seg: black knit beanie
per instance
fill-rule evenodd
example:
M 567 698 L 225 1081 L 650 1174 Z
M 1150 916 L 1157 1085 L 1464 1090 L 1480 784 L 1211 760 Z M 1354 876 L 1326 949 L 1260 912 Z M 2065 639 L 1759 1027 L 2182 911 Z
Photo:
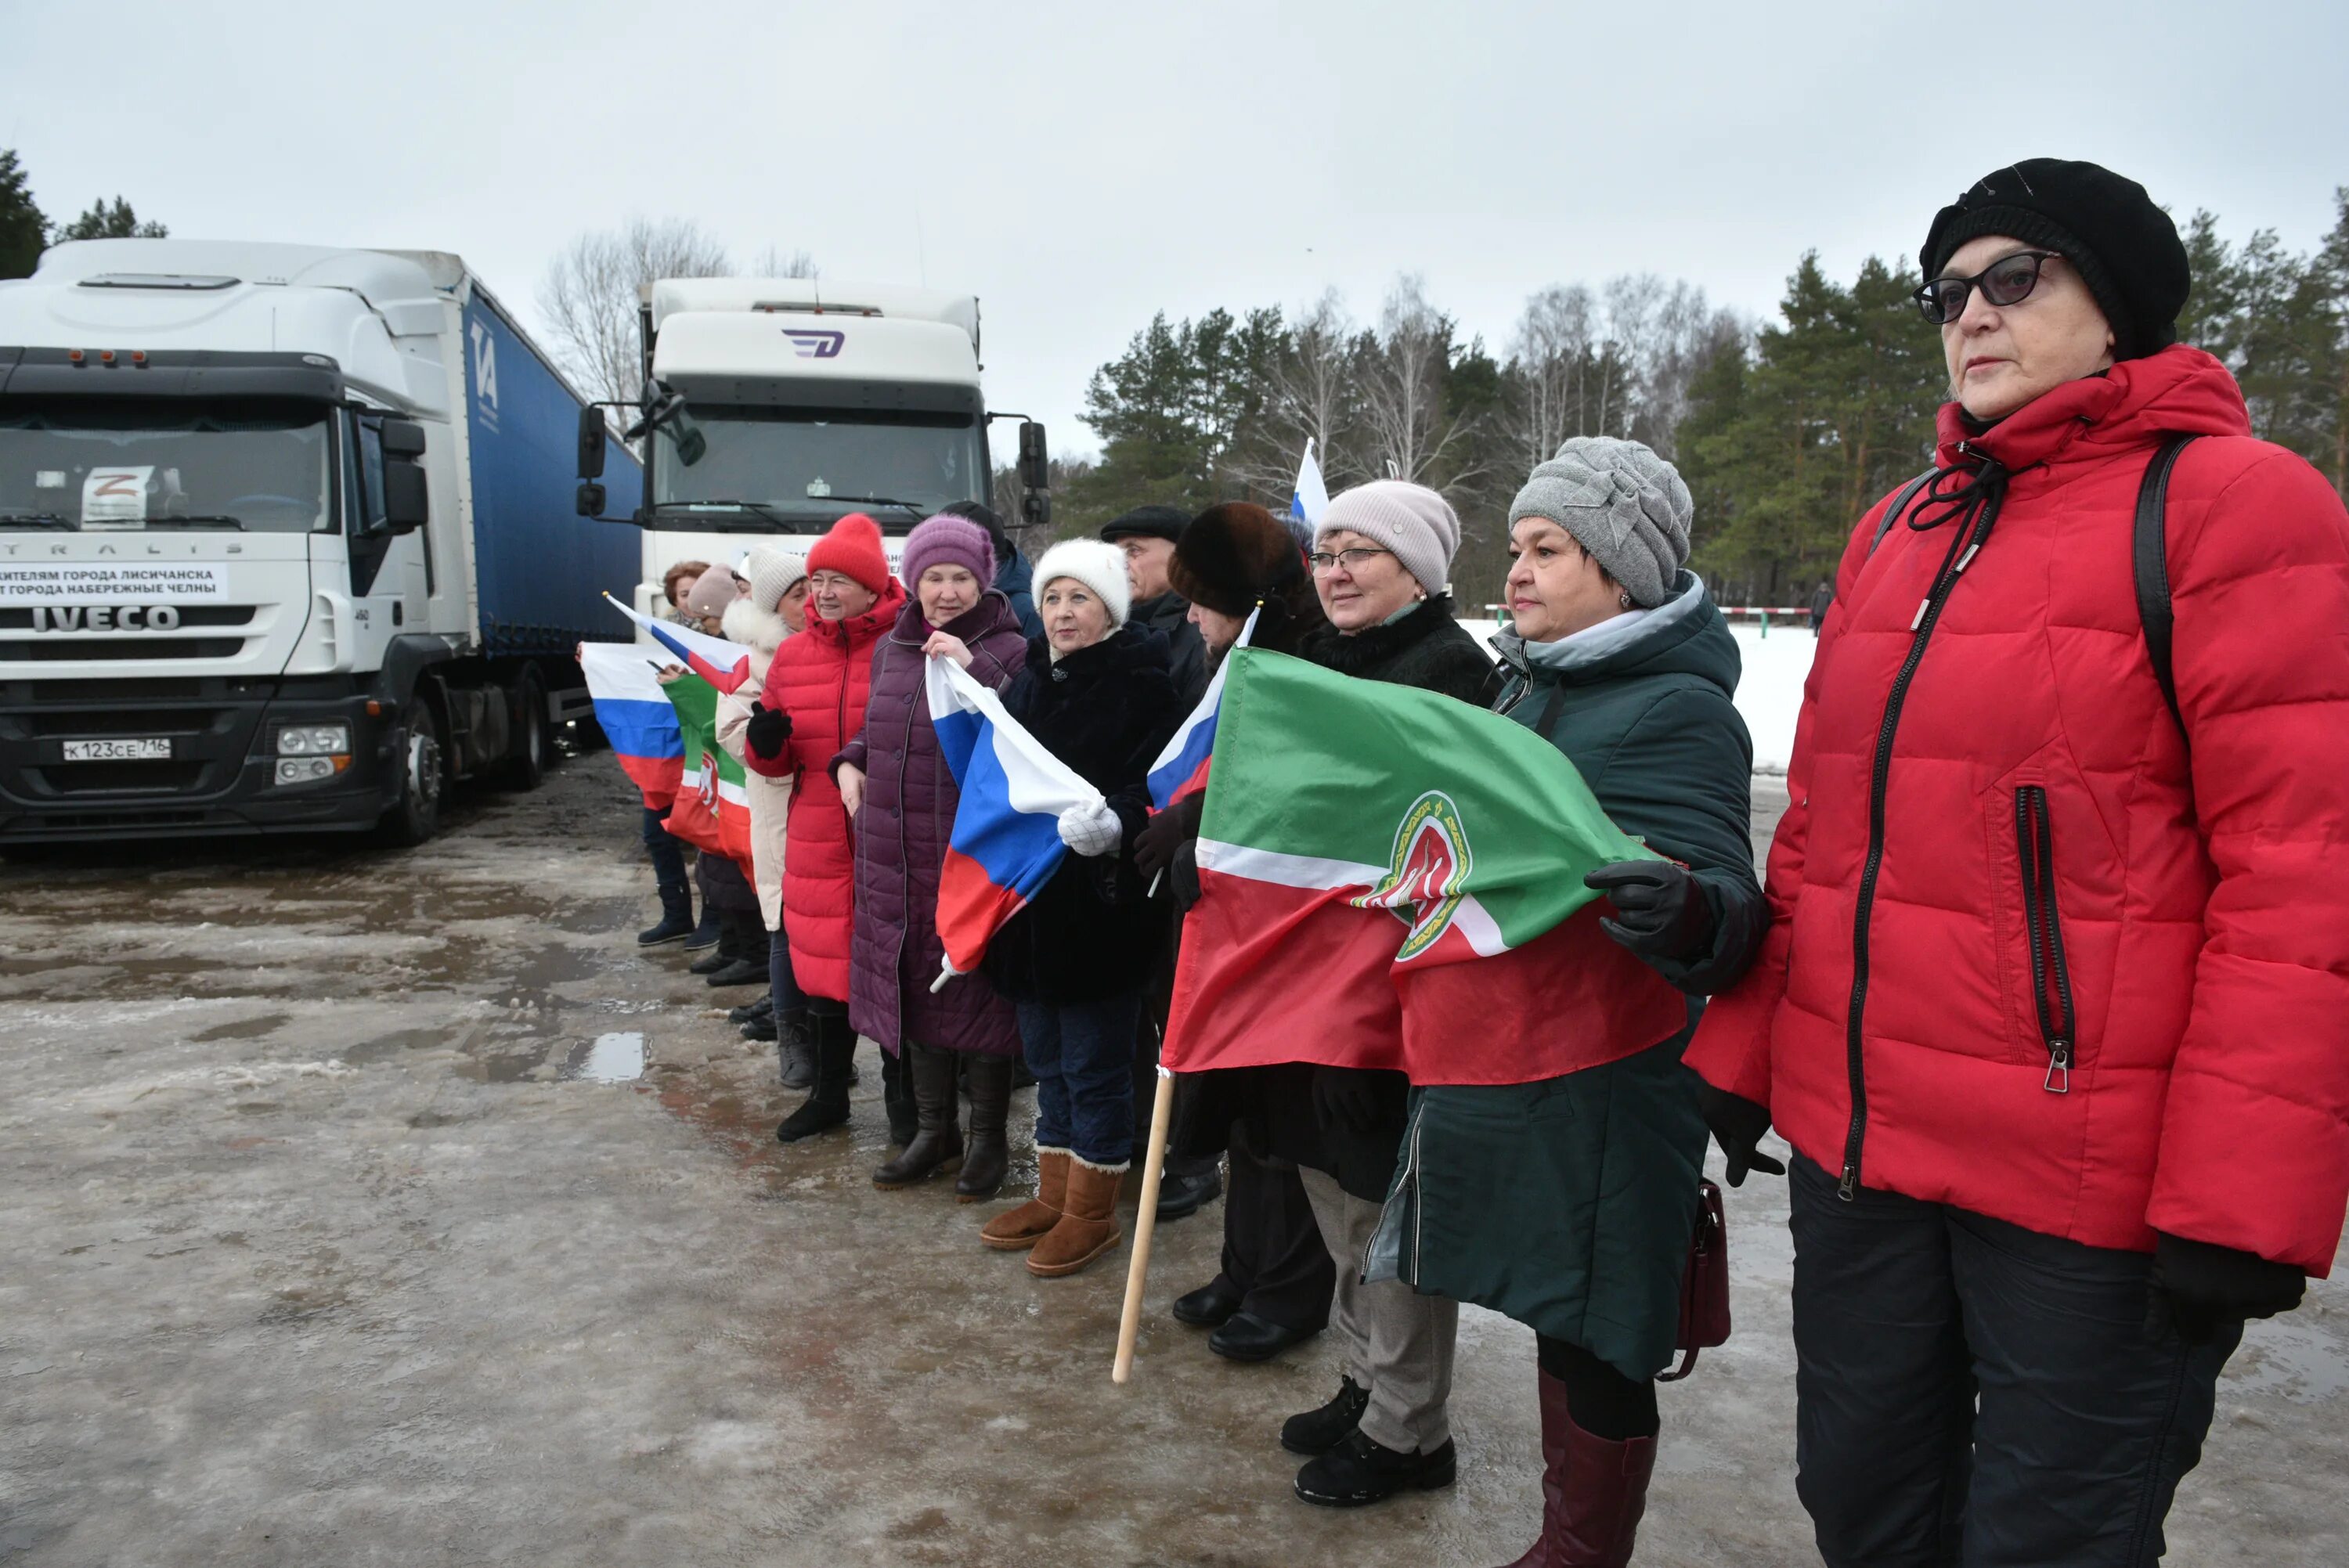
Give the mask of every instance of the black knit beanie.
M 2185 304 L 2192 283 L 2187 255 L 2174 223 L 2139 184 L 2090 162 L 2036 158 L 1991 172 L 1937 213 L 1920 254 L 1926 281 L 1942 275 L 1951 256 L 1966 242 L 1997 233 L 2062 253 L 2080 274 L 2114 330 L 2116 360 L 2148 356 L 2176 341 L 2176 317 Z

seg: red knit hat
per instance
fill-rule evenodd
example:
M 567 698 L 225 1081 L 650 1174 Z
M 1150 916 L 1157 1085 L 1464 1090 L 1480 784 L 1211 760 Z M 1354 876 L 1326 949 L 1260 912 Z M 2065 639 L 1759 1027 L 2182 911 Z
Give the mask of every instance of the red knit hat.
M 841 518 L 808 552 L 805 565 L 810 575 L 828 570 L 848 576 L 877 595 L 885 594 L 892 576 L 885 552 L 881 530 L 873 518 L 862 513 L 850 513 Z

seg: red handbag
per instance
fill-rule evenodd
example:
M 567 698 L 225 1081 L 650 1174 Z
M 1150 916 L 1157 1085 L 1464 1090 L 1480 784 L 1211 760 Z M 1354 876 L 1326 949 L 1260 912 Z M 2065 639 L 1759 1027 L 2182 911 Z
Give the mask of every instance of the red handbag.
M 1696 1365 L 1700 1349 L 1723 1345 L 1730 1336 L 1729 1273 L 1723 1199 L 1719 1187 L 1709 1180 L 1701 1180 L 1699 1210 L 1682 1282 L 1677 1345 L 1683 1355 L 1677 1367 L 1658 1375 L 1657 1381 L 1674 1381 L 1687 1377 Z

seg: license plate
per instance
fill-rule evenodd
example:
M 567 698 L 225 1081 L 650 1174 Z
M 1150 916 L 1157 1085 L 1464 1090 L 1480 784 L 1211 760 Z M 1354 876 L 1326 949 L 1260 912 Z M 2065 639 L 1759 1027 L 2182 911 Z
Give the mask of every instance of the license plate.
M 168 738 L 69 740 L 63 743 L 63 760 L 69 762 L 168 759 L 171 757 L 171 741 Z

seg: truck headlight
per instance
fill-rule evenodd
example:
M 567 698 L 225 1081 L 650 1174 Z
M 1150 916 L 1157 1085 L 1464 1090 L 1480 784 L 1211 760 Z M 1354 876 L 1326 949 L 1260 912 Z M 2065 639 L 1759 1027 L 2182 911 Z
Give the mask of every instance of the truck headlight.
M 350 731 L 347 723 L 284 727 L 277 731 L 277 752 L 282 757 L 324 758 L 336 754 L 347 754 L 350 748 Z M 280 779 L 285 782 L 285 774 L 281 768 Z
M 336 762 L 347 759 L 324 757 L 305 757 L 301 758 L 281 758 L 275 764 L 274 783 L 282 785 L 316 781 L 332 777 L 337 769 Z

